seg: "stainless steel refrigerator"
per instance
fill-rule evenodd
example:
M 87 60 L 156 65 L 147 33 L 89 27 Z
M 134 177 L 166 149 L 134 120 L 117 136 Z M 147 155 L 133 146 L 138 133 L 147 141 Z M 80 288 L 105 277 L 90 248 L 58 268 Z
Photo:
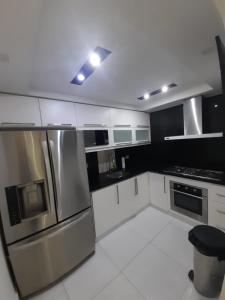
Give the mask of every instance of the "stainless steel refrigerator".
M 40 129 L 21 129 L 17 130 L 8 128 L 0 131 L 0 203 L 2 230 L 7 258 L 20 295 L 24 297 L 33 293 L 47 286 L 71 270 L 95 251 L 95 235 L 93 211 L 89 189 L 84 147 L 82 133 L 70 128 L 46 130 Z

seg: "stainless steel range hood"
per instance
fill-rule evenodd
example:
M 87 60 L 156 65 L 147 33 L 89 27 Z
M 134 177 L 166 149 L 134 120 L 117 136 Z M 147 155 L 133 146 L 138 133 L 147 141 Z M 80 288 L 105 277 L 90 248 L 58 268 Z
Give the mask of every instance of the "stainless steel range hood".
M 210 138 L 221 137 L 223 136 L 223 132 L 213 133 L 207 134 L 203 134 L 202 125 L 202 97 L 197 97 L 193 98 L 184 101 L 183 106 L 184 129 L 184 135 L 176 136 L 165 137 L 165 140 L 172 140 L 189 139 Z

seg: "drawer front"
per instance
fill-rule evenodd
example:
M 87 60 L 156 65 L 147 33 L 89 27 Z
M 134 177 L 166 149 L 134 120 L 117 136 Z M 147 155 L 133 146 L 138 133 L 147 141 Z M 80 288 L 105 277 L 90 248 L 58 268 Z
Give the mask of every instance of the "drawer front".
M 213 221 L 212 219 L 213 224 L 211 224 L 220 229 L 225 231 L 225 204 L 218 202 L 215 201 L 213 208 Z
M 221 190 L 218 190 L 215 195 L 215 199 L 213 199 L 217 202 L 223 203 L 225 206 L 225 191 L 223 190 L 219 191 Z

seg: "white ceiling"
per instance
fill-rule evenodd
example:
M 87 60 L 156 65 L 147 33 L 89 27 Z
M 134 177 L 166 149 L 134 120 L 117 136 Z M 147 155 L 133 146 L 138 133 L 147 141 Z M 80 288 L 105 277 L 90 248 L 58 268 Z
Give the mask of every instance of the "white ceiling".
M 220 91 L 221 83 L 218 60 L 214 38 L 218 34 L 223 35 L 224 31 L 223 22 L 211 0 L 89 0 L 0 0 L 0 91 L 28 94 L 39 93 L 51 95 L 60 94 L 68 95 L 77 101 L 81 99 L 85 101 L 114 106 L 118 105 L 132 106 L 138 109 L 148 109 L 166 96 L 157 96 L 144 103 L 135 99 L 147 91 L 155 90 L 165 84 L 175 82 L 180 86 L 167 94 L 170 98 L 195 87 L 207 84 L 213 87 L 215 93 Z M 70 82 L 81 66 L 86 60 L 90 51 L 98 45 L 113 51 L 111 55 L 95 73 L 81 86 L 70 85 Z

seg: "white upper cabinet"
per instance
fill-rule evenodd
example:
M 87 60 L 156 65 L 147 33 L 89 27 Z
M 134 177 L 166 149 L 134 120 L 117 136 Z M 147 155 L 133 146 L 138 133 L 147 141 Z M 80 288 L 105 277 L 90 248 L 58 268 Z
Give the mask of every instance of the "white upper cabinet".
M 23 125 L 28 125 L 41 126 L 41 118 L 39 106 L 38 99 L 30 97 L 8 95 L 0 94 L 0 121 L 1 125 L 14 124 L 19 126 L 20 124 Z
M 103 107 L 90 105 L 82 104 L 76 104 L 76 109 L 77 121 L 78 127 L 95 127 L 97 128 L 102 127 L 109 127 L 110 125 L 110 108 Z
M 39 99 L 42 119 L 42 125 L 44 126 L 59 125 L 63 125 L 76 126 L 76 122 L 75 105 L 74 103 L 70 102 L 61 101 L 44 99 Z
M 134 127 L 135 121 L 135 116 L 134 111 L 122 109 L 118 109 L 112 108 L 110 109 L 111 125 L 113 127 Z
M 135 122 L 134 127 L 146 128 L 149 128 L 150 126 L 150 117 L 149 113 L 141 112 L 134 112 L 134 118 L 135 116 L 134 124 Z
M 114 127 L 140 127 L 145 128 L 150 127 L 149 113 L 148 115 L 148 113 L 133 111 L 132 110 L 118 109 L 113 108 L 110 110 L 111 122 L 111 126 Z

